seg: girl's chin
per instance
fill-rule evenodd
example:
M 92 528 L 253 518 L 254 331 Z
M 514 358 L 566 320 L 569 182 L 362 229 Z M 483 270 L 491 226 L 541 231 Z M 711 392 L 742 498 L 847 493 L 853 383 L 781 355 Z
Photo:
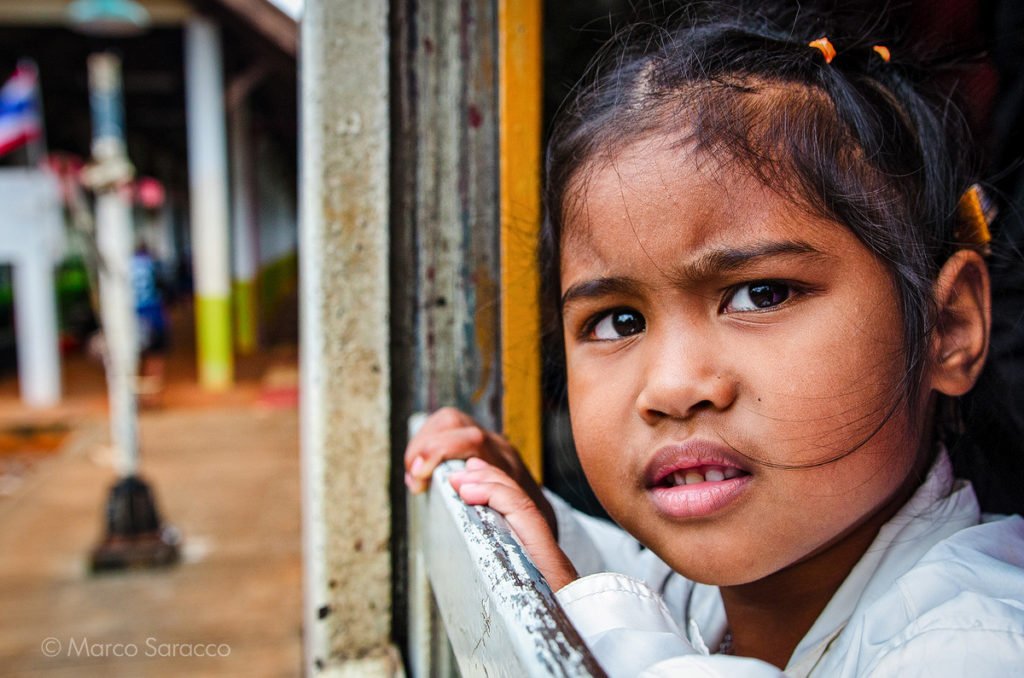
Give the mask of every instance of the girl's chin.
M 706 526 L 667 526 L 661 521 L 649 521 L 647 530 L 629 530 L 649 549 L 676 572 L 686 578 L 699 583 L 716 586 L 738 586 L 757 582 L 781 571 L 802 560 L 799 555 L 792 554 L 790 559 L 781 549 L 773 548 L 764 541 L 749 533 L 741 534 L 727 528 Z
M 701 559 L 697 561 L 676 554 L 676 558 L 670 557 L 663 559 L 673 570 L 687 579 L 700 584 L 719 587 L 730 587 L 751 584 L 766 578 L 784 568 L 774 569 L 762 562 L 748 567 L 738 566 L 733 557 L 728 556 L 718 559 Z

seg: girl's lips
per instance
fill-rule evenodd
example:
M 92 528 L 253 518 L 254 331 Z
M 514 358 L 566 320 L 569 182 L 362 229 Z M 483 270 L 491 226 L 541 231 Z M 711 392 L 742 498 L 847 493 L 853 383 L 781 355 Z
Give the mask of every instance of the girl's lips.
M 660 513 L 673 518 L 696 518 L 709 516 L 723 509 L 742 494 L 752 480 L 752 476 L 748 474 L 720 481 L 707 481 L 691 485 L 657 486 L 649 490 L 654 505 Z
M 668 517 L 681 518 L 702 517 L 710 515 L 726 507 L 744 491 L 752 479 L 750 473 L 740 465 L 733 450 L 710 442 L 695 440 L 679 445 L 668 446 L 660 449 L 647 465 L 645 476 L 648 490 L 657 509 Z

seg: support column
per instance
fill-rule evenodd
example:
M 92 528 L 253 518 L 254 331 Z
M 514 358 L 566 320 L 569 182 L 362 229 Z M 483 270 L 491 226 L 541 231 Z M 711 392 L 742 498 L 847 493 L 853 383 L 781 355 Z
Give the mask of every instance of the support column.
M 49 407 L 59 403 L 61 396 L 61 375 L 54 270 L 57 253 L 63 246 L 63 224 L 58 186 L 51 174 L 38 170 L 7 168 L 0 171 L 0 262 L 13 264 L 14 305 L 19 387 L 22 400 L 29 407 Z
M 221 47 L 219 31 L 214 23 L 204 17 L 193 17 L 187 23 L 185 29 L 185 66 L 192 246 L 199 382 L 207 389 L 218 390 L 229 387 L 233 378 L 233 363 L 231 333 L 228 202 L 228 170 Z
M 389 339 L 389 160 L 388 3 L 341 0 L 307 0 L 302 25 L 301 54 L 301 199 L 300 208 L 302 436 L 305 665 L 307 675 L 392 676 L 402 671 L 391 643 L 392 620 L 391 543 L 391 416 Z
M 253 209 L 254 199 L 253 190 L 252 155 L 248 105 L 244 99 L 237 102 L 230 114 L 232 181 L 232 228 L 233 294 L 235 326 L 235 344 L 241 354 L 252 354 L 257 348 L 257 330 L 256 277 L 258 265 L 258 258 Z
M 50 407 L 59 403 L 61 392 L 60 361 L 58 347 L 57 315 L 54 300 L 56 296 L 54 285 L 54 263 L 48 252 L 26 252 L 14 265 L 15 314 L 16 318 L 18 371 L 20 391 L 23 402 L 32 407 Z

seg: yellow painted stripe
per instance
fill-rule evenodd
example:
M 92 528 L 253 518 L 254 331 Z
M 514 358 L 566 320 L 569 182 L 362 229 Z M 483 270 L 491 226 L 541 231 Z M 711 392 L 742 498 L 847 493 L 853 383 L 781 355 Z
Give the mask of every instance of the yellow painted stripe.
M 195 304 L 199 381 L 201 386 L 210 390 L 224 390 L 231 386 L 233 378 L 233 359 L 231 343 L 231 318 L 230 299 L 226 297 L 211 297 L 197 296 Z
M 256 292 L 254 280 L 234 280 L 233 285 L 233 301 L 235 325 L 235 341 L 238 351 L 244 355 L 251 355 L 257 349 Z
M 503 431 L 511 442 L 516 445 L 534 476 L 540 481 L 542 465 L 541 428 L 539 278 L 536 256 L 536 246 L 541 217 L 540 194 L 542 52 L 541 48 L 542 0 L 499 0 L 499 65 L 501 239 L 501 325 L 503 400 Z

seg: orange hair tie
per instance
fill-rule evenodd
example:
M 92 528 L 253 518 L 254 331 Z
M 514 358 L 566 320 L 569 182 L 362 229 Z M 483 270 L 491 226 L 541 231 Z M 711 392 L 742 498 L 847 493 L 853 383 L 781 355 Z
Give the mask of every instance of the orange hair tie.
M 837 53 L 833 45 L 825 35 L 808 43 L 808 46 L 820 51 L 825 60 L 826 64 L 830 64 L 835 57 Z
M 964 193 L 959 200 L 957 208 L 957 216 L 958 224 L 953 235 L 960 245 L 976 248 L 985 254 L 989 253 L 991 238 L 989 226 L 999 210 L 978 184 L 972 184 Z
M 890 62 L 891 58 L 891 53 L 888 47 L 881 45 L 873 45 L 872 50 L 882 58 L 886 63 Z

